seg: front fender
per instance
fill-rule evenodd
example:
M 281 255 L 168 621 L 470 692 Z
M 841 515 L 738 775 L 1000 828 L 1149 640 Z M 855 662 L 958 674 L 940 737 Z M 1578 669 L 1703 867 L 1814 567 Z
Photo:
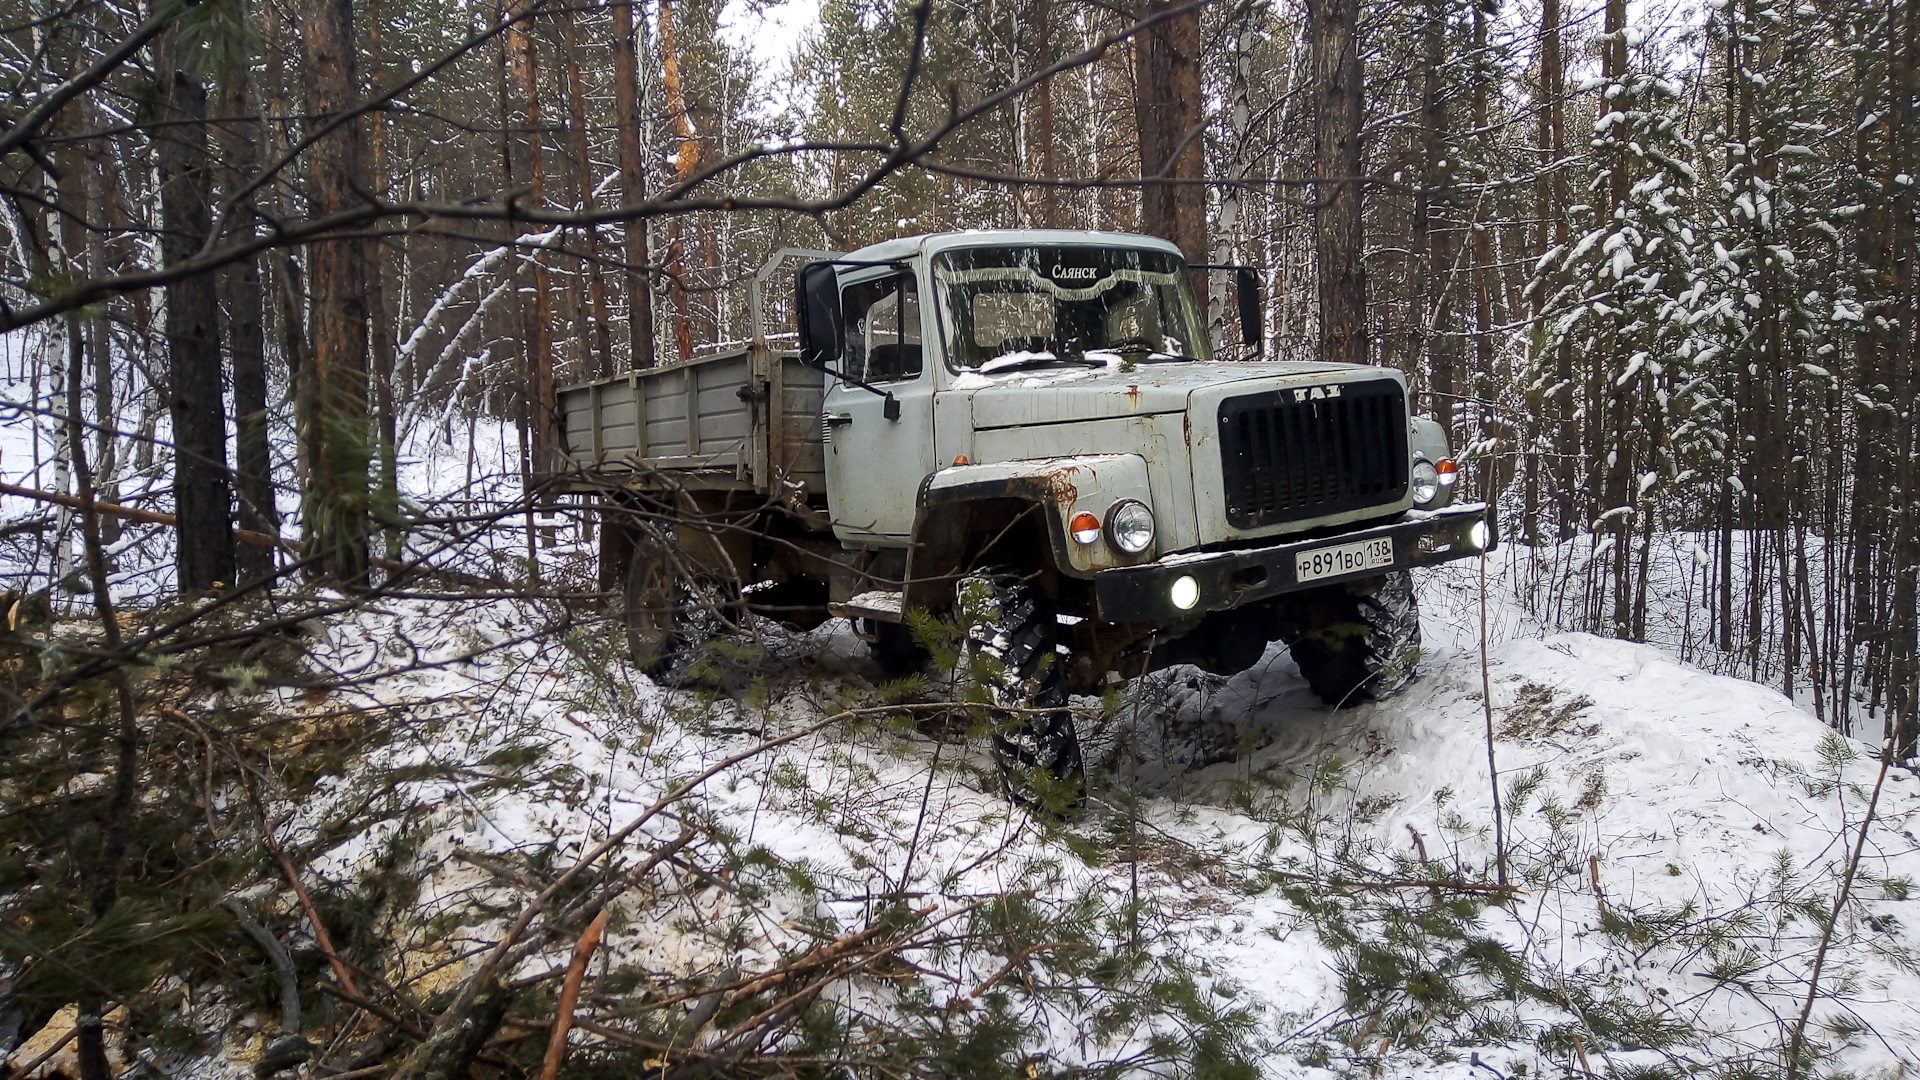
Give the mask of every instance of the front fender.
M 1104 521 L 1107 510 L 1119 499 L 1130 498 L 1152 505 L 1145 458 L 1131 454 L 1105 454 L 951 466 L 929 475 L 920 488 L 908 568 L 909 594 L 918 582 L 933 590 L 940 579 L 968 569 L 956 564 L 965 547 L 970 505 L 1012 501 L 1034 506 L 1047 536 L 1054 566 L 1071 577 L 1091 578 L 1101 570 L 1150 562 L 1157 553 L 1154 546 L 1135 556 L 1112 549 L 1103 535 L 1090 545 L 1072 541 L 1067 528 L 1074 515 L 1087 511 Z M 922 597 L 908 596 L 909 606 L 941 606 L 932 594 Z

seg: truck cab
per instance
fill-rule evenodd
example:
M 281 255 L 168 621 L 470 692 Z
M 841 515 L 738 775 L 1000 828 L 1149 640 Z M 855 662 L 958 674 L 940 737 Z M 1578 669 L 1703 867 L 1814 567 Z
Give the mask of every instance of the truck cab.
M 1249 617 L 1265 600 L 1482 551 L 1494 542 L 1484 506 L 1451 506 L 1456 473 L 1439 426 L 1410 415 L 1405 378 L 1395 370 L 1303 360 L 1260 360 L 1256 325 L 1233 358 L 1214 357 L 1186 262 L 1170 242 L 1125 233 L 981 231 L 897 239 L 805 267 L 798 276 L 803 362 L 827 374 L 822 419 L 828 502 L 836 538 L 879 562 L 899 562 L 900 596 L 836 597 L 838 611 L 882 621 L 897 608 L 943 608 L 954 577 L 999 558 L 1032 574 L 1056 613 L 1118 629 L 1081 654 L 1094 667 L 1122 657 L 1112 640 L 1156 638 L 1162 661 L 1198 662 L 1217 670 L 1245 665 L 1271 637 L 1273 619 Z M 1076 672 L 1076 686 L 1106 673 Z

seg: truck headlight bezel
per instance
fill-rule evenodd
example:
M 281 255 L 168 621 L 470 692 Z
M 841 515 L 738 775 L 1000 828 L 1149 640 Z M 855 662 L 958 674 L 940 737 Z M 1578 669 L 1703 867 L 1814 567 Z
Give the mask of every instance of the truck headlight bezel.
M 1107 541 L 1115 550 L 1127 555 L 1139 555 L 1150 549 L 1156 537 L 1157 525 L 1150 507 L 1136 499 L 1122 499 L 1115 502 L 1107 511 L 1104 528 Z
M 1437 467 L 1423 456 L 1417 456 L 1413 460 L 1410 472 L 1409 487 L 1415 506 L 1421 509 L 1428 509 L 1436 504 L 1444 490 Z

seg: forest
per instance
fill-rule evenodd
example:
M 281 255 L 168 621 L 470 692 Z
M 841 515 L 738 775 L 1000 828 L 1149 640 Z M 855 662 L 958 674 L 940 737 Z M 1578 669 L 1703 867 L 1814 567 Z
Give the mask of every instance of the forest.
M 0 0 L 0 1065 L 9 1080 L 147 1075 L 352 1077 L 1304 1075 L 1778 1077 L 1905 1075 L 1919 1041 L 1920 944 L 1895 916 L 1920 865 L 1898 822 L 1920 753 L 1920 352 L 1920 4 L 1913 0 L 818 0 L 533 0 L 412 6 L 379 0 Z M 1291 713 L 1287 650 L 1231 680 L 1178 667 L 1075 702 L 1094 780 L 1077 818 L 1011 809 L 973 751 L 983 710 L 963 699 L 964 631 L 914 624 L 934 675 L 869 671 L 851 631 L 751 629 L 713 686 L 680 692 L 628 666 L 615 639 L 608 522 L 564 477 L 561 389 L 795 337 L 790 278 L 749 296 L 759 267 L 785 249 L 843 253 L 892 238 L 981 228 L 1146 233 L 1180 248 L 1219 353 L 1241 347 L 1232 266 L 1253 269 L 1263 355 L 1392 367 L 1451 441 L 1465 494 L 1494 508 L 1501 547 L 1427 578 L 1427 665 L 1405 705 Z M 1692 782 L 1660 771 L 1679 742 L 1687 759 L 1762 770 L 1768 810 L 1657 810 Z M 1417 795 L 1394 785 L 1358 723 L 1460 770 Z M 1300 950 L 1283 977 L 1217 937 L 1224 925 Z M 1547 766 L 1542 745 L 1618 737 L 1607 764 Z M 1637 870 L 1618 857 L 1629 835 L 1672 844 Z M 1737 832 L 1681 842 L 1684 816 Z M 769 45 L 777 15 L 801 20 L 795 41 Z

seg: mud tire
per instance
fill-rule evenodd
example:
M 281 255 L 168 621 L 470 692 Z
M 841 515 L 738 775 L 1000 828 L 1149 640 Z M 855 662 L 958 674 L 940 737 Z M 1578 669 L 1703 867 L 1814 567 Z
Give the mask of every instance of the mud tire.
M 1055 647 L 1058 624 L 1028 580 L 1015 571 L 994 568 L 967 575 L 957 585 L 957 609 L 965 620 L 962 661 L 963 673 L 984 690 L 993 727 L 992 749 L 1006 795 L 1026 808 L 1077 808 L 1084 795 L 1084 766 L 1074 717 L 1065 707 L 1067 700 Z M 1058 710 L 1038 713 L 1017 711 L 1035 708 Z
M 702 664 L 708 644 L 739 624 L 739 592 L 722 576 L 682 560 L 668 537 L 646 536 L 636 540 L 623 591 L 622 617 L 631 661 L 659 685 L 676 689 L 712 682 L 708 664 Z
M 1283 636 L 1298 667 L 1316 695 L 1335 708 L 1362 702 L 1385 700 L 1400 692 L 1412 681 L 1421 643 L 1418 604 L 1409 571 L 1397 571 L 1375 578 L 1301 594 L 1287 615 Z

